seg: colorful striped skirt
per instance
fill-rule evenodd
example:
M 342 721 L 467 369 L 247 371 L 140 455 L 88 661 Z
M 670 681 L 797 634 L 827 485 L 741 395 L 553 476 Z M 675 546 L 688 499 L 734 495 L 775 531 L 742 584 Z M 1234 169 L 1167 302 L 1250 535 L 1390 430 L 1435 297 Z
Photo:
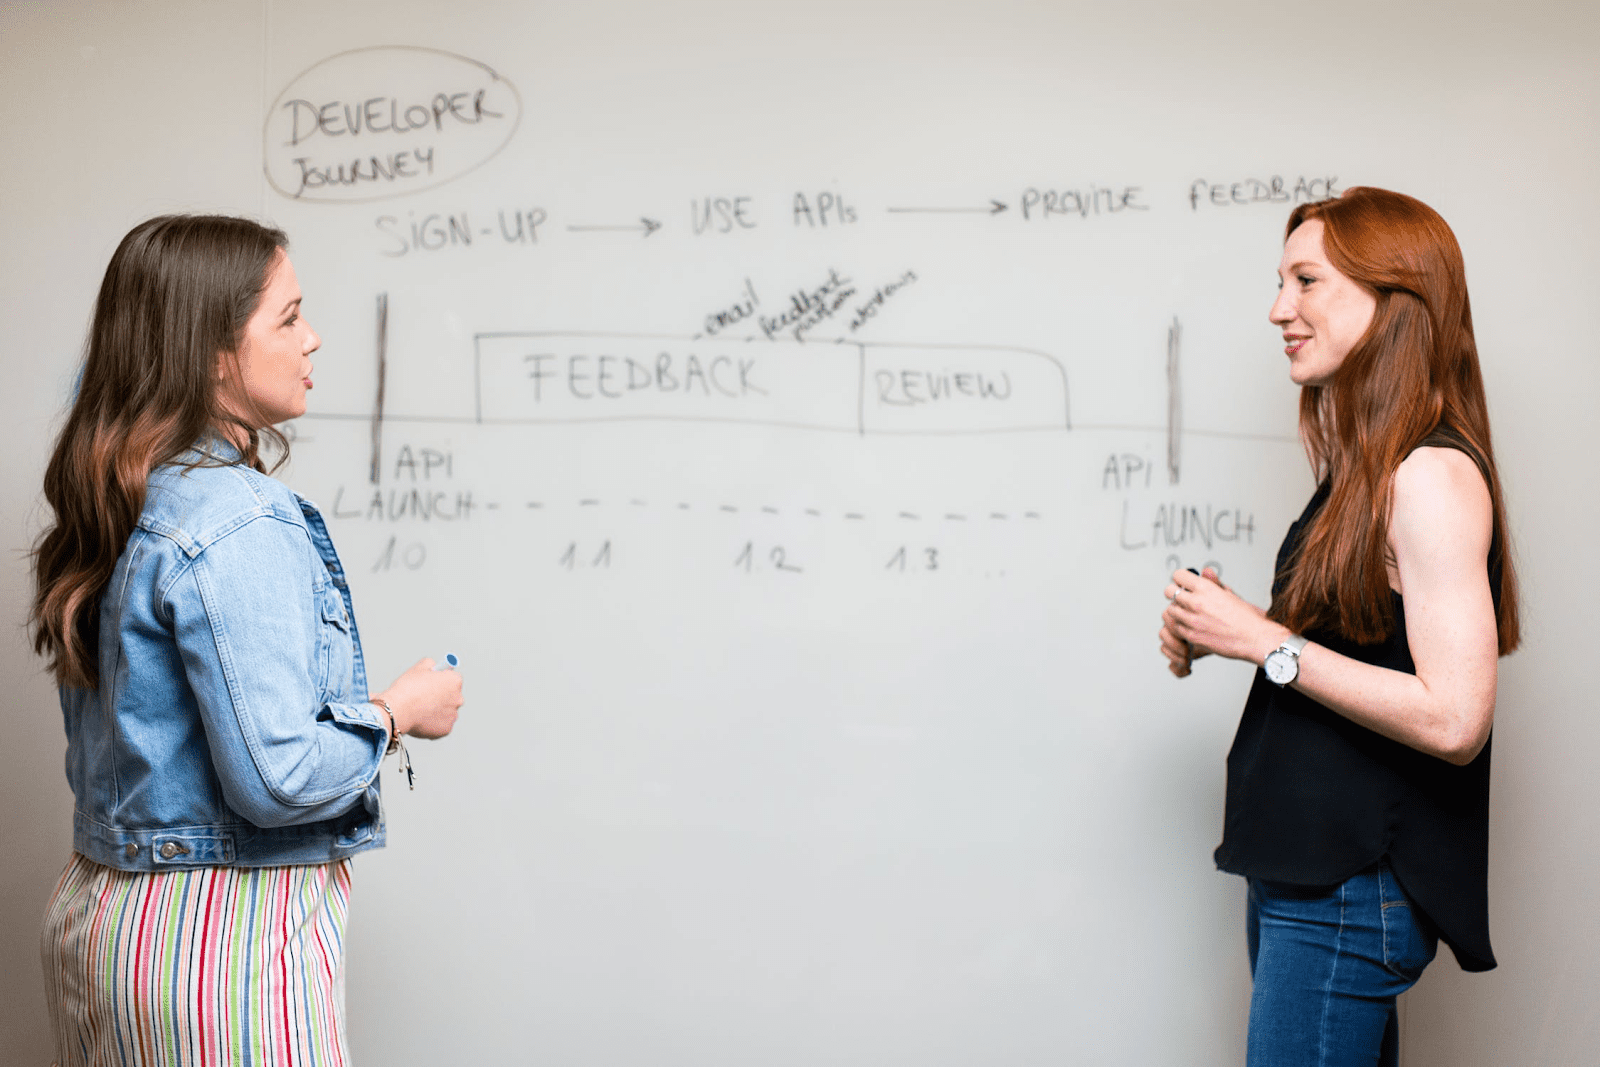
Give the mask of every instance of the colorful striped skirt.
M 42 937 L 43 964 L 59 1067 L 214 1067 L 321 1067 L 348 1064 L 344 1016 L 343 941 L 350 881 L 348 859 L 323 865 L 258 868 L 213 867 L 155 872 L 128 872 L 102 866 L 74 852 L 50 901 Z

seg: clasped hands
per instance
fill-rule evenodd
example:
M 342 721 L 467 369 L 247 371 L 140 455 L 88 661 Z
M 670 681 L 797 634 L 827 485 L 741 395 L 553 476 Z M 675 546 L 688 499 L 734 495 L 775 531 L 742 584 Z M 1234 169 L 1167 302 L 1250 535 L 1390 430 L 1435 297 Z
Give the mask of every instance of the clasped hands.
M 1264 610 L 1240 598 L 1221 582 L 1215 568 L 1208 567 L 1198 574 L 1185 568 L 1175 571 L 1164 593 L 1169 603 L 1162 616 L 1163 624 L 1160 631 L 1161 651 L 1169 661 L 1168 668 L 1177 678 L 1190 674 L 1194 660 L 1210 654 L 1261 664 L 1266 655 L 1293 632 L 1268 618 Z

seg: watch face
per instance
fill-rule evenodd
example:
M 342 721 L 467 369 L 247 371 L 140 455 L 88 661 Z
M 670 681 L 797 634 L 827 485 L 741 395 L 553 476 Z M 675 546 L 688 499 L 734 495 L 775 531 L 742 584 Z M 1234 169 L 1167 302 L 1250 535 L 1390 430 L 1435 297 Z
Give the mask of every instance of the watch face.
M 1264 662 L 1264 669 L 1269 681 L 1280 686 L 1287 685 L 1298 676 L 1298 658 L 1279 648 L 1268 654 Z

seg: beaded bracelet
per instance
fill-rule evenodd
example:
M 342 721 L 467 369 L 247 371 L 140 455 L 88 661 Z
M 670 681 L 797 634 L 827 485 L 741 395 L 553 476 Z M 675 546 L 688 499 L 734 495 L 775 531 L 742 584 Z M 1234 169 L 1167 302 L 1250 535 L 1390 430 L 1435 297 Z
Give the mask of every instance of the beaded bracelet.
M 381 708 L 389 719 L 389 739 L 384 755 L 387 756 L 399 751 L 400 755 L 399 769 L 406 774 L 409 789 L 414 790 L 414 775 L 408 751 L 398 731 L 393 712 L 387 701 L 380 697 L 369 697 L 369 702 Z

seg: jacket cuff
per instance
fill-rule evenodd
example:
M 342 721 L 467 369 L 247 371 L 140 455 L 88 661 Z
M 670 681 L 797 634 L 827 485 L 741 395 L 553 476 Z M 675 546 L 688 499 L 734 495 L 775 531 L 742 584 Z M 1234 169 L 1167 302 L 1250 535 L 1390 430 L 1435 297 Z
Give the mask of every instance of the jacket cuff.
M 376 732 L 381 739 L 387 736 L 387 721 L 381 710 L 375 704 L 367 703 L 354 704 L 330 703 L 324 705 L 318 716 L 318 722 L 331 720 L 343 726 L 356 726 L 368 728 Z

